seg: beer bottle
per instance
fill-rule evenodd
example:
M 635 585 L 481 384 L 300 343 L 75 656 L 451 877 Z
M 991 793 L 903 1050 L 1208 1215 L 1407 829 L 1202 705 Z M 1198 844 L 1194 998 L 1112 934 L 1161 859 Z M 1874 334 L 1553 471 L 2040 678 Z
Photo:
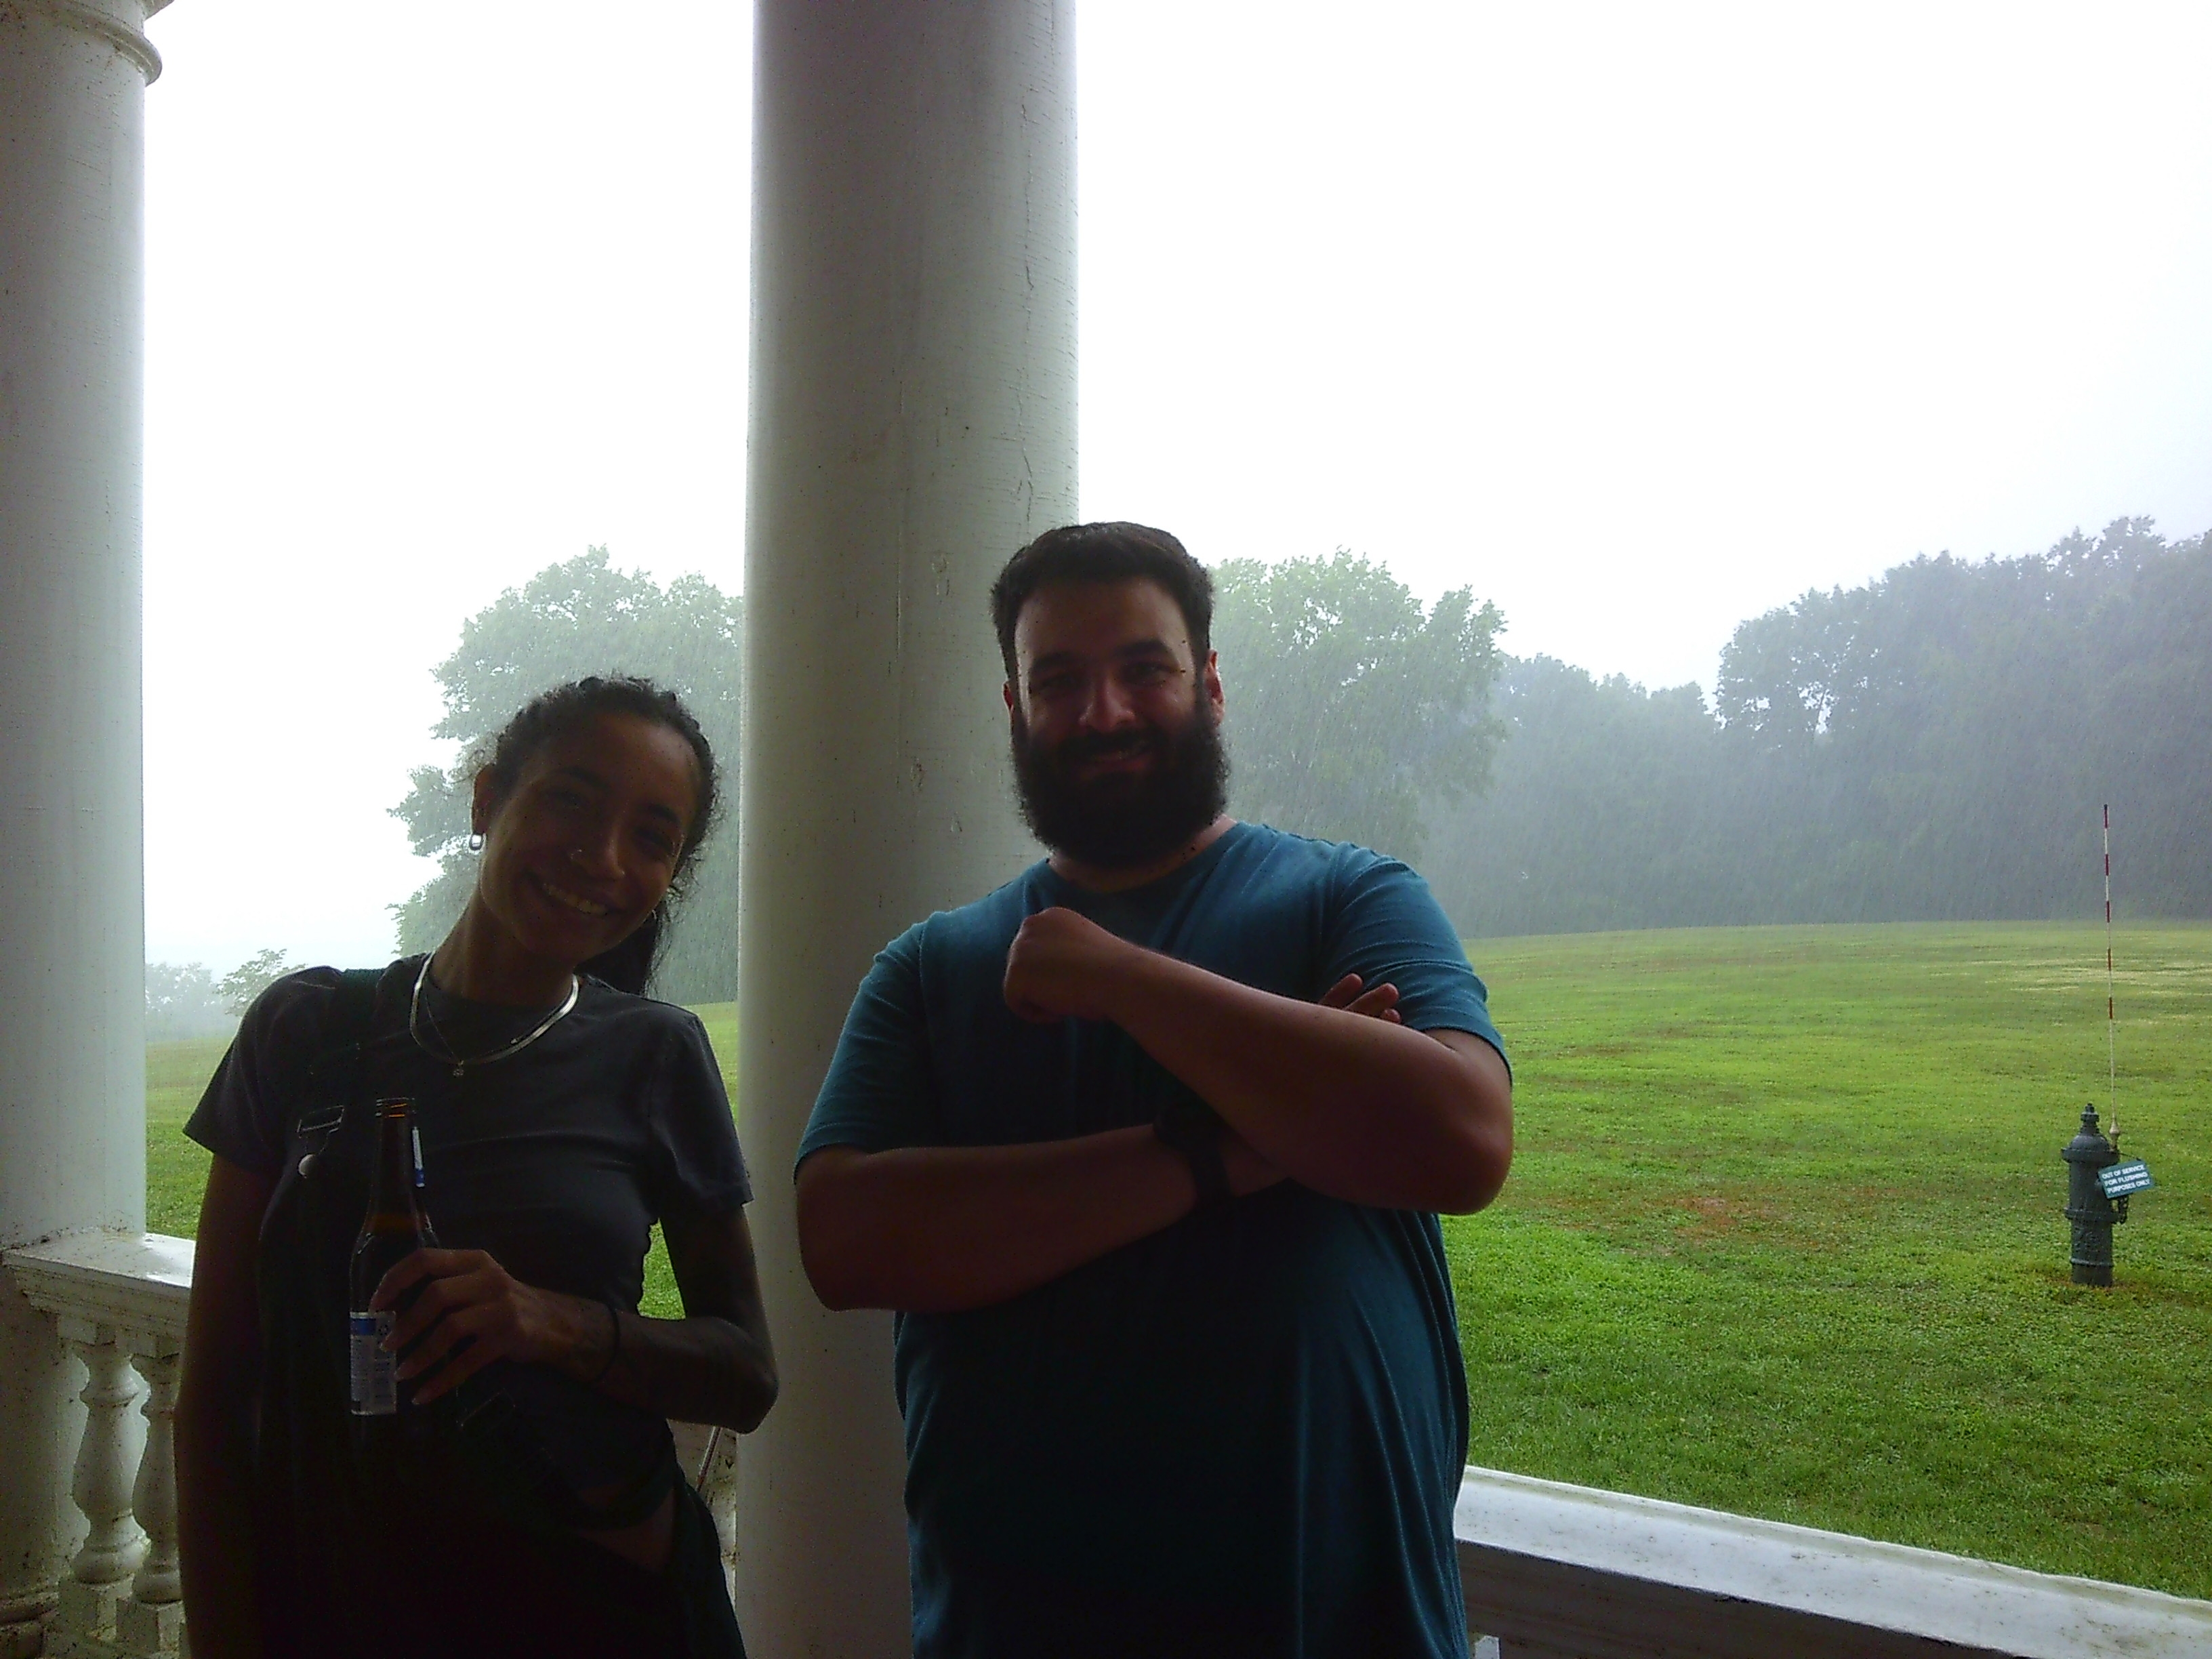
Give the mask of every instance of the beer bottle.
M 377 1150 L 368 1209 L 352 1252 L 349 1277 L 350 1408 L 359 1427 L 367 1428 L 368 1420 L 395 1418 L 403 1406 L 396 1375 L 398 1356 L 381 1346 L 392 1330 L 398 1309 L 373 1310 L 370 1300 L 387 1270 L 418 1248 L 435 1248 L 437 1242 L 418 1200 L 422 1175 L 419 1139 L 410 1098 L 386 1098 L 377 1101 Z

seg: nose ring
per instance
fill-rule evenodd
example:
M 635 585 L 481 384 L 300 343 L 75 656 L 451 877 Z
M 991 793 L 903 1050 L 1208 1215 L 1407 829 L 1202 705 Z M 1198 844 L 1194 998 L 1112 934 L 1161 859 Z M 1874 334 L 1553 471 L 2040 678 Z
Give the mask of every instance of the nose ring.
M 571 849 L 570 857 L 573 861 L 580 865 L 584 860 L 584 850 L 580 846 Z

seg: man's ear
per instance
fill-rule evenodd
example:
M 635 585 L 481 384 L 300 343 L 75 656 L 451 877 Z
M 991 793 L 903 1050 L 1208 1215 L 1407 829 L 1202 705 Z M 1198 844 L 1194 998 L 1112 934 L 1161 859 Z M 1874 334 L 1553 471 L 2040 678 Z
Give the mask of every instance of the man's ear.
M 1218 653 L 1210 648 L 1202 665 L 1201 680 L 1204 694 L 1218 716 L 1224 708 L 1224 695 L 1218 667 Z
M 1006 708 L 1011 712 L 1015 709 L 1015 691 L 1012 681 L 1002 682 L 1002 696 Z

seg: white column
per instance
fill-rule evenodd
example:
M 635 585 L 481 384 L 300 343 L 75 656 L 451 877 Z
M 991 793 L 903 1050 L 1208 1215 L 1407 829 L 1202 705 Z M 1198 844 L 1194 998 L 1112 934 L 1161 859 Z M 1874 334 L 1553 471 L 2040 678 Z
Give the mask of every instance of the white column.
M 1032 857 L 1010 802 L 999 662 L 986 611 L 988 583 L 1017 547 L 1076 510 L 1073 46 L 1071 6 L 1049 0 L 880 0 L 866 7 L 757 0 L 750 429 L 746 573 L 747 725 L 742 778 L 740 1118 L 759 1194 L 753 1224 L 783 1378 L 782 1399 L 741 1460 L 738 1609 L 755 1651 L 873 1659 L 908 1650 L 901 1435 L 892 1394 L 889 1316 L 824 1314 L 804 1281 L 795 1243 L 790 1170 L 798 1140 L 852 994 L 876 949 L 915 920 L 987 892 Z
M 143 0 L 0 0 L 0 609 L 7 640 L 0 661 L 0 1249 L 88 1226 L 140 1230 L 144 1223 L 140 598 L 143 98 L 159 61 L 143 34 Z M 0 1282 L 0 1656 L 29 1647 L 33 1619 L 52 1603 L 69 1523 L 70 1372 L 50 1323 Z

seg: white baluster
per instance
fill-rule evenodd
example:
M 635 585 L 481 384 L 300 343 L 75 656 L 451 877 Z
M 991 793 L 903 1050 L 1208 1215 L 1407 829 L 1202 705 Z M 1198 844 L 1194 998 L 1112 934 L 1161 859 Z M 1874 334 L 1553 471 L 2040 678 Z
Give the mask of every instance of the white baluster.
M 118 1644 L 132 1655 L 163 1655 L 179 1652 L 184 1629 L 178 1547 L 173 1423 L 179 1364 L 178 1355 L 133 1355 L 132 1363 L 149 1387 L 141 1408 L 148 1427 L 133 1495 L 137 1520 L 149 1535 L 146 1555 L 133 1580 L 131 1598 L 122 1605 L 117 1615 Z
M 738 1547 L 738 1470 L 739 1436 L 732 1429 L 717 1428 L 702 1463 L 697 1488 L 714 1518 L 726 1579 L 734 1594 L 734 1579 Z
M 74 1635 L 105 1637 L 112 1631 L 118 1603 L 128 1588 L 123 1583 L 140 1564 L 145 1542 L 132 1512 L 133 1449 L 127 1413 L 140 1391 L 128 1352 L 110 1329 L 68 1318 L 63 1331 L 88 1373 L 81 1398 L 86 1408 L 86 1420 L 75 1468 L 71 1497 L 89 1523 L 90 1531 L 61 1589 L 60 1619 L 64 1629 Z

